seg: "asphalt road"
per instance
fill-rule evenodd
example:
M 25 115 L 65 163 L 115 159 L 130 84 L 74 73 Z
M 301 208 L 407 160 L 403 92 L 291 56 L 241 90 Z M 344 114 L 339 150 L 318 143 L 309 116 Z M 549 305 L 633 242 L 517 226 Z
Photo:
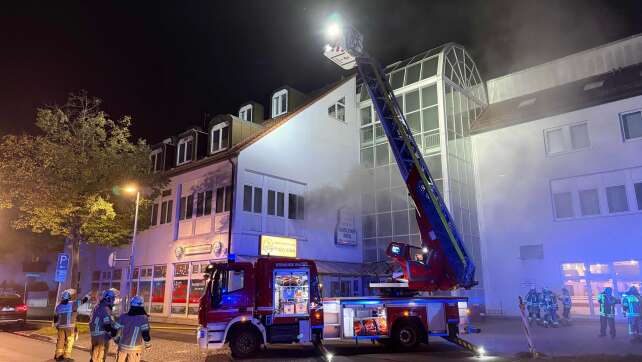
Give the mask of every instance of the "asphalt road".
M 29 362 L 54 361 L 53 358 L 55 350 L 55 345 L 51 343 L 46 342 L 24 337 L 1 331 L 0 334 L 0 360 L 6 362 Z M 90 357 L 89 353 L 75 349 L 71 357 L 78 361 L 88 361 Z

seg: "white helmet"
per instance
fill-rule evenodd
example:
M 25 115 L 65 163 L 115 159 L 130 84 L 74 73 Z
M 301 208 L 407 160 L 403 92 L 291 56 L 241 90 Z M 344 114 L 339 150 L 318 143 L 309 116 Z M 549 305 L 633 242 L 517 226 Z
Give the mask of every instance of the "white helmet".
M 61 297 L 62 300 L 70 300 L 74 291 L 71 289 L 67 289 L 62 292 Z
M 136 295 L 131 299 L 130 306 L 133 307 L 143 307 L 144 303 L 144 301 L 142 297 L 138 295 Z

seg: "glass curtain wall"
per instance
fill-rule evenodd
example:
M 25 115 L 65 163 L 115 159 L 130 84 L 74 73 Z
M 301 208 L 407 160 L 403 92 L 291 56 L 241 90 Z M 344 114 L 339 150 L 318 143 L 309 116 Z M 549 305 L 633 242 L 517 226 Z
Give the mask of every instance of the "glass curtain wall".
M 472 258 L 480 266 L 479 239 L 470 135 L 470 123 L 480 115 L 486 104 L 485 89 L 474 63 L 466 51 L 457 45 L 452 44 L 432 50 L 386 68 L 390 82 L 418 145 L 421 149 L 432 176 L 445 199 Z M 360 105 L 361 127 L 360 142 L 362 173 L 362 217 L 365 263 L 386 260 L 385 249 L 390 241 L 408 242 L 420 246 L 420 239 L 414 209 L 397 167 L 381 125 L 366 90 L 362 88 L 360 92 Z M 478 267 L 477 279 L 481 282 L 481 267 Z

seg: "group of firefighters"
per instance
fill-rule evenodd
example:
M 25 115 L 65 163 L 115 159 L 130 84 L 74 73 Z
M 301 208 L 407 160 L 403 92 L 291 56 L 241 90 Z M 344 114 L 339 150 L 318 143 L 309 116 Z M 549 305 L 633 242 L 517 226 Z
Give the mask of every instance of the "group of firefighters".
M 597 300 L 599 305 L 600 323 L 600 332 L 599 337 L 606 337 L 607 326 L 611 336 L 614 339 L 616 335 L 615 324 L 615 307 L 618 303 L 622 305 L 622 311 L 628 322 L 628 330 L 633 342 L 642 342 L 642 338 L 640 332 L 642 325 L 640 318 L 640 313 L 642 297 L 640 295 L 638 290 L 635 286 L 631 286 L 628 291 L 620 298 L 614 297 L 612 288 L 606 287 L 602 292 L 598 294 Z M 549 289 L 544 288 L 539 293 L 536 288 L 531 288 L 526 297 L 526 305 L 528 312 L 528 320 L 530 324 L 536 323 L 545 327 L 557 327 L 561 324 L 569 325 L 570 321 L 570 314 L 572 305 L 570 293 L 567 288 L 562 288 L 562 295 L 559 297 Z M 562 318 L 560 319 L 558 313 L 558 301 L 560 299 L 563 307 Z
M 117 319 L 111 314 L 119 291 L 113 288 L 104 291 L 99 302 L 92 311 L 89 322 L 89 328 L 91 336 L 91 362 L 104 362 L 109 349 L 110 340 L 113 339 L 118 347 L 116 362 L 140 362 L 143 349 L 149 349 L 151 345 L 150 328 L 148 316 L 144 308 L 144 302 L 142 296 L 136 296 L 131 299 L 128 312 L 120 315 Z M 71 360 L 71 354 L 77 335 L 76 323 L 78 307 L 90 300 L 88 295 L 80 299 L 72 300 L 73 290 L 65 290 L 61 296 L 61 302 L 56 306 L 54 318 L 54 322 L 58 332 L 54 359 L 58 361 Z

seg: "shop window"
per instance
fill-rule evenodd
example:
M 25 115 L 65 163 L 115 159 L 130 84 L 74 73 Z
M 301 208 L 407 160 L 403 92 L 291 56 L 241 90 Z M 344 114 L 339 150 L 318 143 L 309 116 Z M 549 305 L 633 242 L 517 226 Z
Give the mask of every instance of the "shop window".
M 189 302 L 188 315 L 198 315 L 198 306 L 200 299 L 204 292 L 206 285 L 206 283 L 202 276 L 193 274 L 190 282 L 189 295 Z
M 609 272 L 609 265 L 607 264 L 592 264 L 589 266 L 589 270 L 591 274 L 608 274 Z
M 621 116 L 620 124 L 624 140 L 629 140 L 633 139 L 642 138 L 642 111 L 637 111 L 619 115 Z
M 606 187 L 607 202 L 609 211 L 609 213 L 625 212 L 629 210 L 627 197 L 625 185 L 618 185 L 614 186 Z
M 174 279 L 172 285 L 171 313 L 174 314 L 185 315 L 187 311 L 187 300 L 189 280 L 188 281 L 189 273 L 189 263 L 178 263 L 174 265 Z
M 613 263 L 613 270 L 616 276 L 636 276 L 636 277 L 640 275 L 640 268 L 638 260 L 631 260 L 629 261 L 617 261 Z
M 307 271 L 289 271 L 277 270 L 274 274 L 274 300 L 275 314 L 280 315 L 307 315 L 309 303 L 309 275 Z
M 161 280 L 154 280 L 152 288 L 152 298 L 151 313 L 163 313 L 164 309 L 165 283 L 166 285 L 165 279 Z
M 585 276 L 586 272 L 585 268 L 585 264 L 581 263 L 563 263 L 562 266 L 563 275 L 566 277 L 578 277 Z
M 290 193 L 288 196 L 288 219 L 304 220 L 304 198 L 303 196 Z

